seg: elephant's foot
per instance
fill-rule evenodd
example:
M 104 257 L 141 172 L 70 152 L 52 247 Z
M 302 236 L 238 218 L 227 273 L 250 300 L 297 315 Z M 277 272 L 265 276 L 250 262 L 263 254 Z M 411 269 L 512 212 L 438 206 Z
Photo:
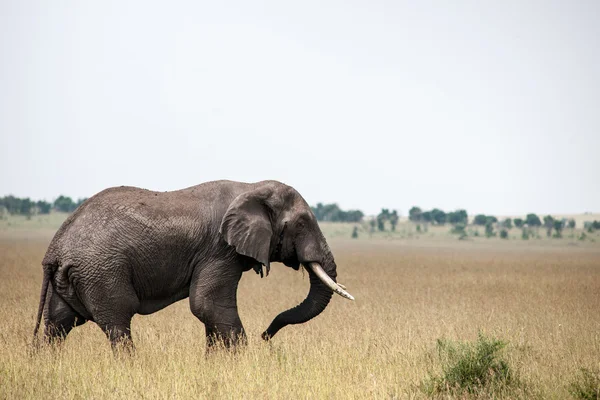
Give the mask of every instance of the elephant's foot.
M 206 335 L 207 353 L 219 348 L 230 349 L 234 349 L 242 345 L 242 346 L 247 345 L 247 337 L 244 328 L 241 326 L 237 326 L 226 324 L 215 324 L 209 327 L 211 325 L 206 324 Z
M 101 326 L 110 342 L 114 355 L 125 354 L 132 354 L 135 349 L 132 339 L 130 329 L 130 324 L 124 325 L 107 325 Z

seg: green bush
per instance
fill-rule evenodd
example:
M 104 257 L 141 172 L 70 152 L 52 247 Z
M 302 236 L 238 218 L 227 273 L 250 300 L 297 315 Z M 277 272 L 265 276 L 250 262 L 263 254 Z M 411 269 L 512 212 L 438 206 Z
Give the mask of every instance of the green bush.
M 497 235 L 496 234 L 494 231 L 493 223 L 492 221 L 488 221 L 485 226 L 485 234 L 487 238 L 489 238 Z
M 600 230 L 600 221 L 593 220 L 595 221 L 588 221 L 584 222 L 584 229 L 585 229 L 590 233 L 592 233 L 597 230 Z
M 460 236 L 466 236 L 466 225 L 463 223 L 458 223 L 454 225 L 453 226 L 450 232 L 452 234 L 456 234 Z
M 428 395 L 436 395 L 444 393 L 458 394 L 463 393 L 474 393 L 478 394 L 485 393 L 492 394 L 499 391 L 504 392 L 510 387 L 518 385 L 518 380 L 508 363 L 500 354 L 507 344 L 503 341 L 487 337 L 480 333 L 476 342 L 455 342 L 438 338 L 437 345 L 438 356 L 441 363 L 441 375 L 431 376 L 421 384 L 421 390 Z
M 565 220 L 560 220 L 556 219 L 555 221 L 554 219 L 554 226 L 555 234 L 552 236 L 555 238 L 562 238 L 562 232 L 564 228 L 566 223 Z
M 600 372 L 594 372 L 584 368 L 582 368 L 579 373 L 569 387 L 569 391 L 574 398 L 585 400 L 600 400 Z
M 500 232 L 500 238 L 504 239 L 508 239 L 508 233 L 507 229 L 502 229 Z

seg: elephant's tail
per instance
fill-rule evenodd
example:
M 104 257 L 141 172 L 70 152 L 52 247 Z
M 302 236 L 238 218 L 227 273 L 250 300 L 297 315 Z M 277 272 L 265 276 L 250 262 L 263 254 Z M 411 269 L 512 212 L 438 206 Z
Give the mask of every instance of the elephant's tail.
M 48 265 L 44 265 L 43 281 L 40 295 L 40 299 L 37 317 L 36 324 L 33 332 L 34 342 L 36 341 L 37 335 L 40 325 L 44 307 L 46 301 L 46 297 L 49 283 L 51 278 L 52 272 L 52 268 Z

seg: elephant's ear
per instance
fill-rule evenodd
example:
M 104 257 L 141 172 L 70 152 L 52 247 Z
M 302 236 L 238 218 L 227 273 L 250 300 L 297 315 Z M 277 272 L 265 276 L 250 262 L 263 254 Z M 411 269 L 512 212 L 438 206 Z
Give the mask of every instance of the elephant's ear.
M 252 258 L 269 268 L 270 245 L 273 233 L 268 207 L 265 202 L 267 194 L 264 190 L 254 190 L 240 195 L 231 203 L 224 216 L 220 228 L 220 232 L 227 243 L 235 248 L 238 253 Z

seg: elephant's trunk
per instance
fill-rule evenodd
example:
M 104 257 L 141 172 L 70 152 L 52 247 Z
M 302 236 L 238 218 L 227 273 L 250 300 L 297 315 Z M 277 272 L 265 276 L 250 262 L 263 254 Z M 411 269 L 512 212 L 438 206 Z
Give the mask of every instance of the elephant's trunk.
M 308 263 L 304 263 L 305 268 L 309 275 L 310 283 L 310 289 L 308 294 L 304 301 L 297 306 L 281 313 L 275 318 L 267 329 L 262 335 L 263 339 L 267 340 L 274 336 L 280 329 L 290 324 L 297 324 L 306 322 L 320 314 L 325 309 L 332 297 L 335 287 L 343 291 L 335 282 L 337 274 L 336 271 L 336 265 L 330 251 L 326 251 L 326 256 L 323 262 L 323 269 L 319 272 L 326 277 L 318 277 L 319 271 Z M 353 297 L 348 294 L 351 297 L 343 296 L 349 298 Z
M 297 324 L 306 322 L 320 314 L 325 309 L 332 297 L 333 291 L 320 280 L 311 269 L 306 268 L 310 279 L 310 290 L 305 300 L 297 306 L 281 313 L 273 320 L 268 328 L 262 335 L 263 339 L 268 340 L 272 337 L 282 328 L 290 324 Z

